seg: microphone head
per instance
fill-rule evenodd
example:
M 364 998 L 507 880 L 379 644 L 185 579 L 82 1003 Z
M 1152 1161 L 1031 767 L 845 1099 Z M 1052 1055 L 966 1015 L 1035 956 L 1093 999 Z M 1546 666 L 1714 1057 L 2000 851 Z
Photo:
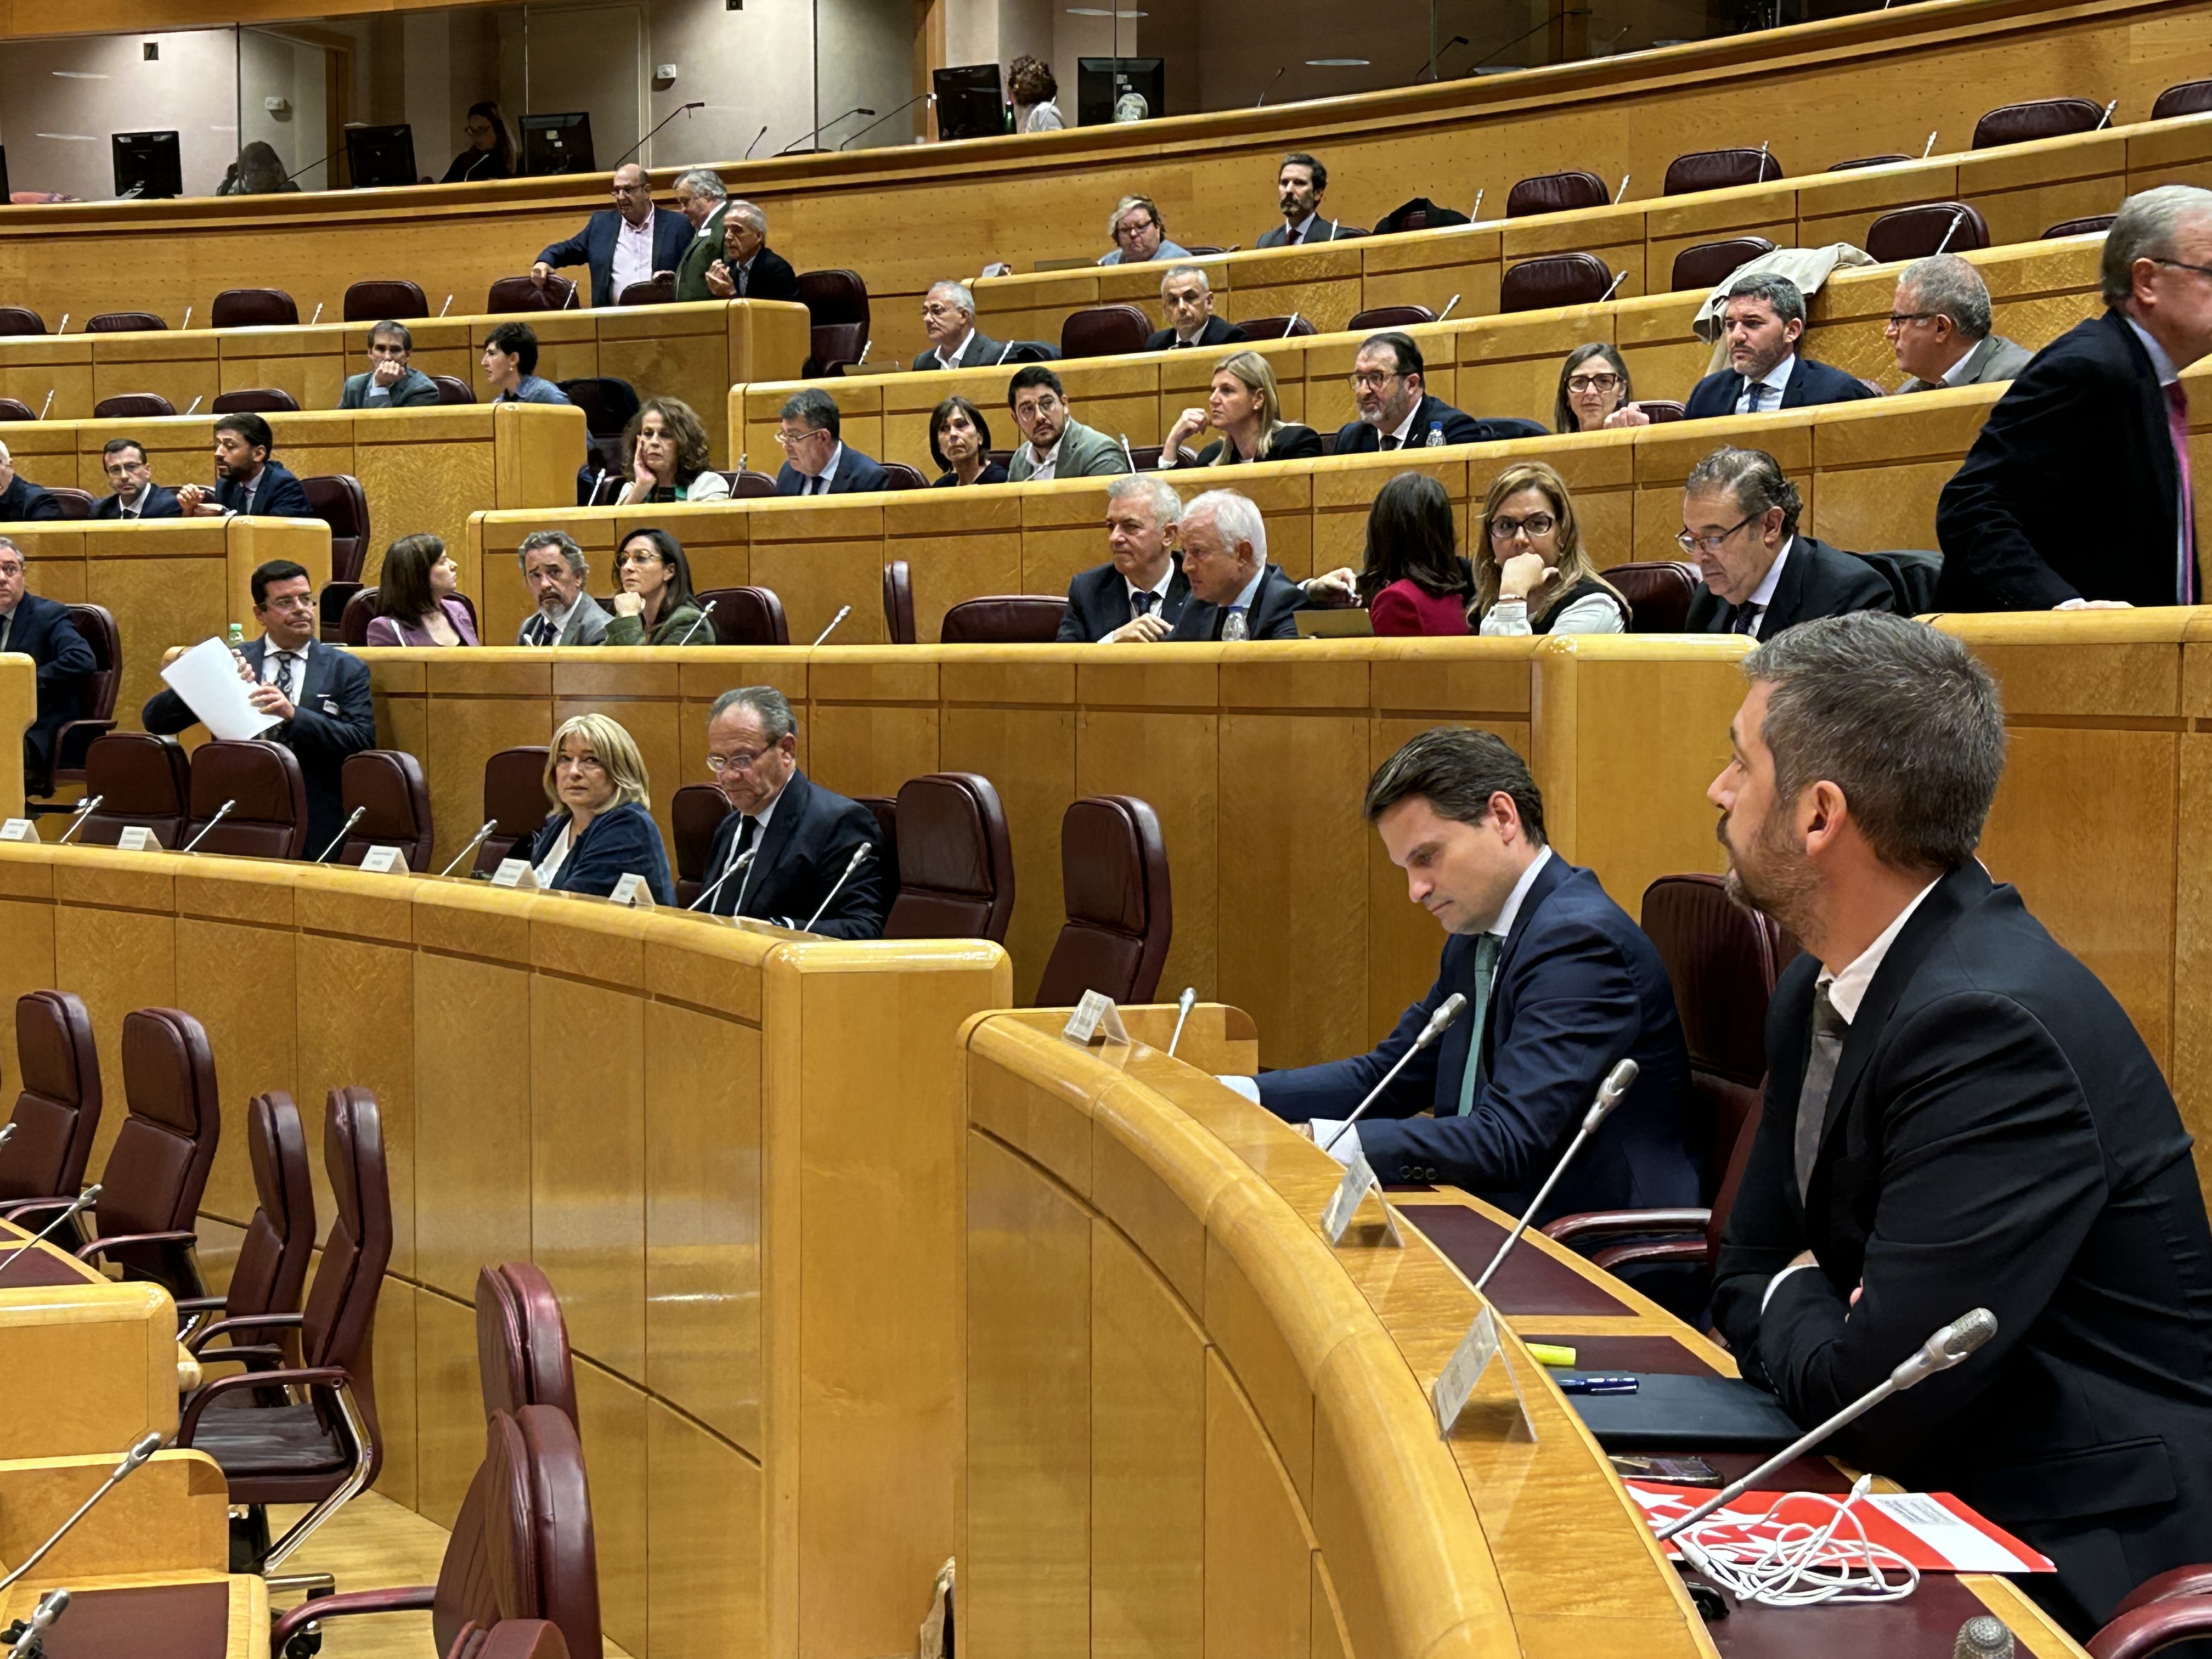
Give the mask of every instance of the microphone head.
M 1995 1616 L 1984 1614 L 1969 1620 L 1961 1626 L 1954 1644 L 1953 1659 L 2011 1659 L 2015 1651 L 2014 1638 L 2007 1626 Z
M 1181 1012 L 1186 1015 L 1194 1005 L 1197 994 L 1194 986 L 1186 987 L 1178 999 L 1178 1006 Z M 10 1133 L 14 1127 L 11 1123 L 9 1127 Z
M 143 1464 L 162 1448 L 164 1437 L 158 1431 L 150 1431 L 131 1447 L 124 1460 L 126 1469 L 133 1469 Z
M 1640 1066 L 1633 1059 L 1625 1058 L 1616 1063 L 1601 1082 L 1596 1097 L 1586 1116 L 1583 1127 L 1585 1132 L 1594 1132 L 1621 1102 L 1640 1073 Z
M 1438 1007 L 1416 1040 L 1416 1047 L 1425 1046 L 1454 1024 L 1466 1008 L 1468 1000 L 1462 994 L 1455 993 Z
M 94 1183 L 82 1192 L 77 1201 L 80 1207 L 87 1207 L 97 1202 L 103 1191 L 103 1183 Z
M 1985 1308 L 1976 1308 L 1938 1332 L 1930 1341 L 1938 1346 L 1945 1364 L 1956 1364 L 1984 1345 L 1996 1334 L 1998 1322 L 1993 1313 Z

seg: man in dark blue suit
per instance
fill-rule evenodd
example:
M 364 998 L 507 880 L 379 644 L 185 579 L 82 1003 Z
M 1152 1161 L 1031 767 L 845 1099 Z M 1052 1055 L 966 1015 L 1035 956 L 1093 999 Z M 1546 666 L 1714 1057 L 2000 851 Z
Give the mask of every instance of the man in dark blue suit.
M 109 441 L 103 448 L 103 470 L 114 492 L 96 501 L 89 515 L 94 520 L 123 521 L 180 517 L 182 509 L 174 491 L 154 483 L 143 445 L 134 440 L 120 438 Z
M 24 556 L 12 540 L 0 536 L 0 652 L 31 655 L 36 665 L 36 715 L 23 736 L 27 793 L 41 794 L 48 793 L 56 736 L 64 725 L 79 716 L 83 684 L 99 667 L 94 653 L 76 629 L 64 604 L 26 592 Z
M 1588 871 L 1571 866 L 1545 845 L 1540 798 L 1524 762 L 1493 734 L 1440 726 L 1413 738 L 1375 774 L 1363 806 L 1393 861 L 1407 871 L 1410 897 L 1436 916 L 1449 934 L 1437 983 L 1373 1052 L 1357 1058 L 1265 1074 L 1255 1079 L 1259 1101 L 1346 1161 L 1360 1151 L 1385 1182 L 1443 1182 L 1474 1192 L 1517 1215 L 1523 1212 L 1580 1126 L 1607 1073 L 1625 1057 L 1641 1067 L 1633 1088 L 1567 1171 L 1536 1223 L 1579 1211 L 1695 1205 L 1700 1185 L 1684 1119 L 1688 1062 L 1668 977 L 1655 947 Z M 1468 1007 L 1437 1042 L 1415 1056 L 1357 1127 L 1336 1132 L 1453 993 L 1465 994 Z
M 5 444 L 0 444 L 0 522 L 24 522 L 59 520 L 63 515 L 61 502 L 48 491 L 17 473 Z
M 1176 546 L 1182 504 L 1172 487 L 1156 472 L 1119 476 L 1109 485 L 1106 523 L 1110 562 L 1081 572 L 1072 580 L 1056 641 L 1067 643 L 1155 642 L 1169 635 L 1190 599 L 1190 587 Z
M 708 728 L 708 764 L 732 810 L 717 828 L 702 875 L 711 914 L 750 917 L 839 939 L 879 939 L 895 881 L 875 817 L 866 806 L 812 783 L 796 768 L 796 721 L 786 696 L 771 687 L 756 686 L 726 691 L 712 706 Z M 750 865 L 732 872 L 733 861 L 750 854 Z M 854 854 L 865 843 L 871 850 L 854 865 Z
M 695 234 L 690 221 L 678 210 L 656 209 L 644 169 L 632 162 L 615 170 L 612 180 L 613 208 L 596 212 L 578 233 L 541 251 L 529 275 L 541 289 L 557 267 L 586 264 L 590 271 L 593 307 L 616 306 L 624 288 L 663 276 L 672 281 Z
M 1686 419 L 1767 412 L 1857 400 L 1881 395 L 1844 371 L 1798 356 L 1796 349 L 1806 325 L 1804 296 L 1793 282 L 1776 275 L 1761 273 L 1745 276 L 1731 286 L 1722 320 L 1730 367 L 1702 379 L 1686 404 Z M 1625 417 L 1607 424 L 1640 424 Z
M 787 457 L 776 478 L 776 494 L 781 496 L 817 495 L 883 490 L 890 487 L 886 470 L 874 459 L 842 444 L 840 411 L 831 395 L 811 386 L 793 395 L 781 410 L 778 438 Z
M 272 459 L 273 434 L 264 417 L 251 412 L 222 416 L 214 427 L 214 451 L 219 478 L 215 488 L 186 483 L 175 493 L 183 516 L 243 515 L 304 518 L 313 516 L 304 487 L 294 474 Z
M 1522 420 L 1489 422 L 1477 419 L 1427 393 L 1425 385 L 1425 359 L 1410 334 L 1388 330 L 1368 337 L 1355 356 L 1352 380 L 1358 417 L 1340 428 L 1329 451 L 1334 454 L 1368 453 L 1428 447 L 1433 441 L 1453 445 L 1541 434 L 1542 428 Z

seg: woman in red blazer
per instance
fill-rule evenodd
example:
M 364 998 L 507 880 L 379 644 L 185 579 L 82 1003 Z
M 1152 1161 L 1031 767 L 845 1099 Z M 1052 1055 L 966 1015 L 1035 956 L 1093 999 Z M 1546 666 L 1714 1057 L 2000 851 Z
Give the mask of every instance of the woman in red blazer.
M 1450 500 L 1443 485 L 1425 474 L 1407 472 L 1390 479 L 1374 498 L 1368 522 L 1364 568 L 1358 577 L 1357 590 L 1377 636 L 1462 635 L 1468 634 L 1468 604 L 1473 590 L 1471 571 L 1457 553 L 1455 526 Z

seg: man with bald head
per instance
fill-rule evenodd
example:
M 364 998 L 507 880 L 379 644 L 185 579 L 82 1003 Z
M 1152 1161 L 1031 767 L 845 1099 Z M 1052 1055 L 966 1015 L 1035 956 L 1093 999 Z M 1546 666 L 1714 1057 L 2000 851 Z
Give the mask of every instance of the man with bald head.
M 672 280 L 696 231 L 683 212 L 656 209 L 644 168 L 630 162 L 615 170 L 611 188 L 613 207 L 595 213 L 577 234 L 542 251 L 529 273 L 534 283 L 542 289 L 558 267 L 586 264 L 590 270 L 593 307 L 614 307 L 625 288 L 659 277 Z
M 5 445 L 0 443 L 0 524 L 56 520 L 63 516 L 61 502 L 43 488 L 21 477 L 14 468 L 11 456 Z

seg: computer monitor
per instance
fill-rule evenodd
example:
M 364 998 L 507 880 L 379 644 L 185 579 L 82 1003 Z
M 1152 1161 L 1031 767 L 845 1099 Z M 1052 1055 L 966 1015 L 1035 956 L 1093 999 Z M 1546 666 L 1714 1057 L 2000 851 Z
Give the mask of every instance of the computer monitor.
M 416 183 L 418 179 L 410 125 L 404 124 L 385 125 L 348 126 L 344 135 L 351 187 L 357 188 L 409 186 Z
M 1164 60 L 1158 58 L 1079 58 L 1078 124 L 1085 126 L 1109 125 L 1113 120 L 1115 103 L 1125 94 L 1134 92 L 1145 97 L 1149 115 L 1155 118 L 1165 113 Z
M 594 173 L 595 169 L 590 116 L 587 112 L 544 114 L 528 113 L 520 116 L 522 149 L 521 174 L 528 176 Z
M 118 197 L 136 197 L 146 199 L 175 198 L 182 194 L 179 134 L 175 131 L 112 134 L 114 185 Z
M 995 64 L 940 68 L 932 71 L 939 135 L 943 141 L 1002 135 L 1010 130 L 1011 111 L 1002 94 L 1000 67 Z

